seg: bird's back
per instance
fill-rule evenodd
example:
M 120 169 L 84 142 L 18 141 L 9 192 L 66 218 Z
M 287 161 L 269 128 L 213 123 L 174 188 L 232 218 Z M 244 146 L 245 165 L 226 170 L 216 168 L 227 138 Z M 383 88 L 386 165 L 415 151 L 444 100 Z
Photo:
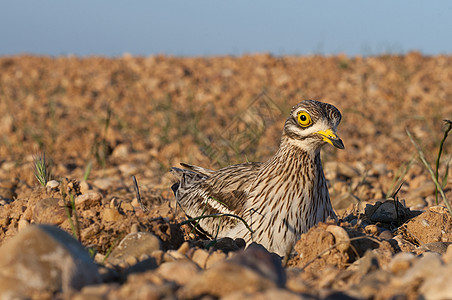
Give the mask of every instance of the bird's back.
M 254 180 L 262 164 L 263 163 L 245 163 L 229 166 L 215 171 L 191 165 L 181 164 L 188 169 L 172 168 L 171 171 L 180 177 L 179 182 L 174 184 L 172 188 L 179 204 L 187 215 L 191 218 L 217 214 L 224 214 L 233 215 L 241 217 L 243 213 L 245 203 L 248 196 L 248 191 L 249 187 Z M 218 226 L 220 226 L 218 233 L 219 236 L 228 231 L 237 224 L 238 218 L 224 216 L 220 218 L 204 218 L 199 221 L 199 225 L 203 231 L 213 236 L 217 233 Z

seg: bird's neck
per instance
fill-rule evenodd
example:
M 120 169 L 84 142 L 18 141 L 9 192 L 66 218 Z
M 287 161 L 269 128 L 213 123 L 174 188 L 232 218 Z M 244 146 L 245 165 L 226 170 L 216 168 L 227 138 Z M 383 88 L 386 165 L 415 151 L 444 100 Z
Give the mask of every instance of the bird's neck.
M 296 168 L 301 169 L 296 171 L 303 173 L 307 172 L 310 174 L 315 174 L 316 176 L 319 171 L 323 177 L 323 172 L 321 168 L 320 153 L 320 148 L 305 148 L 301 145 L 292 139 L 283 134 L 281 141 L 280 146 L 278 150 L 275 154 L 267 163 L 271 165 L 276 162 L 281 166 L 288 165 L 292 168 Z

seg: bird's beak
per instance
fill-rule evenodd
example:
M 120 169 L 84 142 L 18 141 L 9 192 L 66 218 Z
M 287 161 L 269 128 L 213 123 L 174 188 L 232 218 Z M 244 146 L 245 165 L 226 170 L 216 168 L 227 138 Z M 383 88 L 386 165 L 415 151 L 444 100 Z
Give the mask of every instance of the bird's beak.
M 333 130 L 329 129 L 325 130 L 323 130 L 316 132 L 316 133 L 322 136 L 324 141 L 325 141 L 334 146 L 340 149 L 344 149 L 345 147 L 342 141 Z

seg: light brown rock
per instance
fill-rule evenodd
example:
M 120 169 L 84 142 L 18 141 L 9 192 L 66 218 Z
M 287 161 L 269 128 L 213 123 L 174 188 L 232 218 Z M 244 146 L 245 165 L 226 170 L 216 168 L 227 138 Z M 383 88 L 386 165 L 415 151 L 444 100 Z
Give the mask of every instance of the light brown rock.
M 105 208 L 102 212 L 102 218 L 103 222 L 112 222 L 122 220 L 124 217 L 120 214 L 118 210 L 114 208 Z
M 205 268 L 207 260 L 209 256 L 209 254 L 206 250 L 202 249 L 196 249 L 193 253 L 192 257 L 190 258 L 201 268 Z
M 341 251 L 344 252 L 348 250 L 350 246 L 350 238 L 344 228 L 334 225 L 329 225 L 326 229 L 326 231 L 330 232 L 334 235 L 336 244 L 336 248 Z
M 285 272 L 281 265 L 281 260 L 268 252 L 265 248 L 259 245 L 252 243 L 246 250 L 234 256 L 232 259 L 221 262 L 200 273 L 179 290 L 179 297 L 184 298 L 195 298 L 204 295 L 211 295 L 215 297 L 222 297 L 228 295 L 233 292 L 240 292 L 251 293 L 279 287 L 285 286 L 286 278 Z
M 207 259 L 206 263 L 205 268 L 210 268 L 214 265 L 223 261 L 227 258 L 227 256 L 224 252 L 218 251 L 214 251 L 216 252 L 212 252 Z
M 75 204 L 76 208 L 85 209 L 93 206 L 97 204 L 101 204 L 102 196 L 100 193 L 92 191 L 91 191 L 84 194 L 80 195 L 75 198 Z
M 36 292 L 51 292 L 77 290 L 88 284 L 95 284 L 100 282 L 100 277 L 96 266 L 92 261 L 89 255 L 79 242 L 74 239 L 67 233 L 57 227 L 46 225 L 30 225 L 0 247 L 0 298 L 11 296 L 30 297 Z
M 56 188 L 61 184 L 57 181 L 55 180 L 51 180 L 46 183 L 46 187 L 52 189 Z
M 47 224 L 58 225 L 64 222 L 68 218 L 67 213 L 64 207 L 59 206 L 60 199 L 56 198 L 45 198 L 38 201 L 33 211 L 32 219 L 35 223 L 42 224 Z
M 416 259 L 415 255 L 413 253 L 405 252 L 400 252 L 395 255 L 392 259 L 388 265 L 388 269 L 393 273 L 398 274 L 402 273 L 409 269 L 410 267 Z
M 254 293 L 240 292 L 233 293 L 221 298 L 224 300 L 243 300 L 241 299 L 249 300 L 253 299 L 254 300 L 272 300 L 276 299 L 283 300 L 302 300 L 304 299 L 309 300 L 314 298 L 312 297 L 303 297 L 285 289 L 271 289 L 261 292 Z
M 154 235 L 150 233 L 144 232 L 139 232 L 135 233 L 131 233 L 126 236 L 111 253 L 107 260 L 107 262 L 114 264 L 119 264 L 126 261 L 128 257 L 133 256 L 131 257 L 139 258 L 144 254 L 151 255 L 154 250 L 160 250 L 161 244 L 159 238 Z
M 452 294 L 452 286 L 451 281 L 450 274 L 452 274 L 452 264 L 449 264 L 443 267 L 435 269 L 432 275 L 427 277 L 420 288 L 420 293 L 423 295 L 423 299 L 430 300 L 437 300 L 450 299 Z
M 270 279 L 266 278 L 253 270 L 249 268 L 244 267 L 237 264 L 226 261 L 218 264 L 196 276 L 181 289 L 179 296 L 182 298 L 195 298 L 205 294 L 212 295 L 216 297 L 221 297 L 237 291 L 250 292 L 254 292 L 276 287 L 276 283 Z
M 167 262 L 160 265 L 156 271 L 156 273 L 164 279 L 168 281 L 172 281 L 180 285 L 185 285 L 195 277 L 201 270 L 198 265 L 188 260 L 181 261 Z

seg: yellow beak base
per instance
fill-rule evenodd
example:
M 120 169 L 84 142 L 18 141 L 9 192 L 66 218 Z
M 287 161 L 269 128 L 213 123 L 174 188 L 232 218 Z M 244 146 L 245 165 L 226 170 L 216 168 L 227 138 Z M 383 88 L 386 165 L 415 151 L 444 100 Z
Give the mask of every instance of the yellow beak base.
M 342 149 L 346 148 L 345 147 L 342 141 L 331 129 L 326 129 L 328 130 L 323 130 L 316 132 L 318 134 L 322 136 L 323 138 L 323 140 L 337 148 Z

